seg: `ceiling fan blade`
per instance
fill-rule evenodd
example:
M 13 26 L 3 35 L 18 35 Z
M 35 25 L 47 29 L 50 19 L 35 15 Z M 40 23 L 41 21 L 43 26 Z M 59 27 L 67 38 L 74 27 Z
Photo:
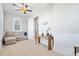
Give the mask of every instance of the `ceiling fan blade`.
M 19 11 L 21 10 L 17 10 L 15 11 Z
M 21 7 L 15 4 L 13 4 L 14 5 L 12 6 Z
M 25 10 L 31 12 L 33 11 L 31 10 Z
M 25 5 L 26 9 L 28 6 L 29 5 Z
M 22 6 L 24 6 L 24 3 L 22 3 Z

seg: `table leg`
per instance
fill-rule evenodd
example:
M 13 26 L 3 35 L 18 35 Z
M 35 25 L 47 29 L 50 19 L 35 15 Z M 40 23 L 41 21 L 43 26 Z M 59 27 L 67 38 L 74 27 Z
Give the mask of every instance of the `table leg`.
M 76 47 L 74 47 L 74 53 L 76 57 Z
M 38 37 L 38 43 L 40 43 L 40 37 Z
M 48 50 L 52 50 L 51 41 L 51 37 L 49 37 L 48 40 Z

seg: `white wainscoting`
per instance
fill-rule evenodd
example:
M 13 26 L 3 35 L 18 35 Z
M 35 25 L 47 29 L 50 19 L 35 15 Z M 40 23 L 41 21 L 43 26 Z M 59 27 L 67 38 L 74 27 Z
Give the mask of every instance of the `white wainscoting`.
M 44 39 L 46 38 L 41 38 L 41 39 L 40 43 L 46 46 L 48 46 L 48 40 Z
M 2 43 L 3 31 L 3 11 L 2 4 L 0 4 L 0 49 L 2 47 Z

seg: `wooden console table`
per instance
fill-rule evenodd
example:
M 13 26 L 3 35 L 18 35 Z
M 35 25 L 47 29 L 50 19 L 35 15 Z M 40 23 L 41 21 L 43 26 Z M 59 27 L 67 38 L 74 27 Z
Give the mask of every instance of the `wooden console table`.
M 38 43 L 40 43 L 41 37 L 46 38 L 44 39 L 48 40 L 48 50 L 52 50 L 52 48 L 54 45 L 54 38 L 49 36 L 38 36 Z

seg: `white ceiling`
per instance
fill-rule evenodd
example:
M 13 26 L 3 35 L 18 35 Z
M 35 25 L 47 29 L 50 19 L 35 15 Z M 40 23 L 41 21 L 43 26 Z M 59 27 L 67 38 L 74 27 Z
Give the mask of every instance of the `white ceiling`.
M 7 12 L 17 14 L 25 16 L 30 16 L 37 12 L 38 12 L 39 9 L 42 10 L 40 9 L 44 7 L 48 4 L 46 3 L 24 3 L 26 4 L 30 7 L 28 8 L 32 10 L 32 12 L 27 12 L 29 13 L 24 14 L 18 11 L 15 11 L 19 9 L 18 8 L 14 6 L 13 7 L 13 3 L 4 3 L 3 6 L 5 12 Z M 20 6 L 23 4 L 20 3 L 14 3 Z

